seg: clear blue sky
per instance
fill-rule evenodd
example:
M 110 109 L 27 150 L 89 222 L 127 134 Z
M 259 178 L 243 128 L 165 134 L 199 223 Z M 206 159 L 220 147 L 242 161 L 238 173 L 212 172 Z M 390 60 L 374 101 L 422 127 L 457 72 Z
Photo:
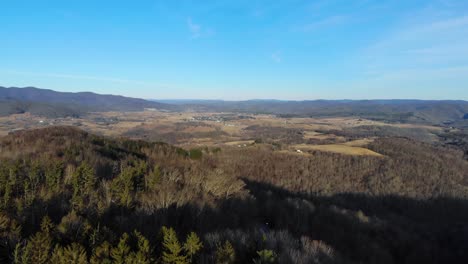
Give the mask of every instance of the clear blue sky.
M 468 99 L 468 0 L 370 0 L 264 1 L 248 0 L 216 1 L 200 0 L 188 1 L 166 0 L 111 1 L 83 0 L 2 0 L 0 6 L 0 86 L 33 86 L 63 91 L 89 91 L 146 98 L 192 98 L 233 100 L 259 98 L 294 99 L 363 99 L 385 98 Z

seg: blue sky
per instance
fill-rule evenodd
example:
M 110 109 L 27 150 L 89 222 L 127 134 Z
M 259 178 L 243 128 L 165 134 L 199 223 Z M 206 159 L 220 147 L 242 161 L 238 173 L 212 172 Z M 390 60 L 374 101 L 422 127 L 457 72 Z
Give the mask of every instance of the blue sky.
M 146 98 L 185 98 L 237 100 L 270 98 L 299 100 L 306 99 L 371 99 L 382 98 L 457 99 L 468 100 L 468 0 L 403 0 L 372 0 L 262 1 L 252 0 L 212 1 L 142 0 L 136 1 L 52 0 L 0 1 L 0 86 L 33 86 L 63 91 L 90 91 Z

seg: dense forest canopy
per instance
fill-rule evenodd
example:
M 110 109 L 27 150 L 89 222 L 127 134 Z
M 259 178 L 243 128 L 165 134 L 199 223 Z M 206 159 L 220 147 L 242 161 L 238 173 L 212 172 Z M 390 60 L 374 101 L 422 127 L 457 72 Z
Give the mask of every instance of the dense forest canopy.
M 161 143 L 101 137 L 70 127 L 50 127 L 42 129 L 16 132 L 0 139 L 0 262 L 5 263 L 466 263 L 468 259 L 468 165 L 462 150 L 420 142 L 411 139 L 391 137 L 377 139 L 368 147 L 383 156 L 352 156 L 315 151 L 307 156 L 277 151 L 274 145 L 259 143 L 250 148 L 216 148 L 184 149 Z

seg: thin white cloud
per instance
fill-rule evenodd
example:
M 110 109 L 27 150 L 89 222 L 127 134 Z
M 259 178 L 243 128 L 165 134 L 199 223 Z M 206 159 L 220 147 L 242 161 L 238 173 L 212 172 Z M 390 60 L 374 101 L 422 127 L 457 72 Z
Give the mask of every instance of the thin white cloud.
M 437 33 L 441 33 L 446 30 L 466 29 L 468 25 L 468 16 L 463 16 L 459 17 L 454 17 L 432 21 L 428 23 L 412 29 L 412 30 L 417 32 L 418 33 L 430 33 L 432 32 Z
M 354 64 L 363 66 L 363 72 L 370 70 L 374 71 L 380 71 L 382 74 L 386 72 L 414 69 L 427 69 L 451 66 L 468 66 L 468 16 L 456 16 L 432 19 L 431 21 L 427 21 L 428 14 L 420 20 L 403 21 L 401 25 L 392 32 L 387 34 L 359 54 L 359 61 Z
M 187 20 L 187 26 L 191 36 L 191 38 L 195 39 L 203 37 L 207 37 L 213 35 L 215 31 L 209 28 L 201 27 L 203 26 L 199 24 L 194 22 L 191 17 L 188 17 Z
M 440 99 L 460 99 L 464 100 L 468 99 L 466 92 L 467 88 L 468 74 L 468 66 L 461 66 L 459 67 L 444 67 L 433 69 L 403 69 L 383 72 L 373 76 L 344 84 L 342 85 L 352 89 L 350 91 L 365 91 L 370 98 L 375 98 L 379 97 L 386 98 L 393 98 L 397 93 L 399 98 Z M 390 94 L 388 91 L 392 91 Z
M 279 52 L 275 52 L 271 54 L 271 58 L 274 62 L 279 63 L 283 60 L 282 59 L 281 56 Z
M 66 74 L 56 73 L 46 73 L 30 72 L 20 71 L 6 70 L 1 72 L 8 74 L 31 76 L 51 78 L 69 79 L 86 80 L 100 81 L 118 83 L 124 83 L 134 85 L 163 88 L 168 88 L 168 85 L 161 85 L 148 82 L 134 80 L 124 79 L 119 78 L 95 76 L 81 75 Z
M 192 38 L 199 38 L 201 35 L 201 27 L 200 25 L 193 22 L 191 17 L 190 16 L 187 20 L 187 25 L 190 32 Z
M 433 69 L 406 69 L 391 71 L 383 73 L 376 75 L 369 79 L 371 81 L 380 81 L 384 82 L 399 81 L 419 81 L 423 80 L 428 81 L 432 81 L 438 79 L 455 78 L 461 76 L 468 76 L 468 66 L 459 66 L 457 67 L 444 67 Z M 463 79 L 468 79 L 466 77 Z M 427 77 L 430 76 L 430 79 Z
M 307 32 L 317 30 L 326 27 L 334 26 L 342 24 L 348 20 L 347 16 L 339 15 L 335 15 L 333 16 L 327 17 L 317 21 L 308 24 L 302 27 L 302 31 Z

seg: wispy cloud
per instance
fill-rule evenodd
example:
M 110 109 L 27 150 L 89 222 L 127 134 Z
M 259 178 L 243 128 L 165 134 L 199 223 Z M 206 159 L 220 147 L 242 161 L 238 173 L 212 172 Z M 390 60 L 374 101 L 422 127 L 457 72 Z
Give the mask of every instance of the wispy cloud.
M 210 36 L 214 34 L 214 32 L 212 29 L 203 27 L 199 24 L 194 22 L 191 17 L 188 17 L 187 20 L 187 25 L 189 32 L 190 30 L 191 38 L 196 39 L 202 37 Z
M 385 97 L 389 98 L 394 97 L 394 94 L 398 94 L 400 98 L 442 99 L 454 99 L 454 96 L 459 99 L 468 99 L 465 92 L 467 88 L 466 84 L 468 80 L 468 66 L 450 67 L 451 66 L 432 69 L 424 69 L 420 68 L 414 69 L 404 69 L 388 71 L 377 74 L 366 79 L 353 82 L 347 82 L 345 85 L 355 90 L 366 90 L 369 97 Z M 387 93 L 390 89 L 393 93 Z
M 282 61 L 281 54 L 279 52 L 275 52 L 271 54 L 271 58 L 274 62 L 279 63 Z
M 343 15 L 333 15 L 335 16 L 330 16 L 313 22 L 308 24 L 304 25 L 301 30 L 305 32 L 313 31 L 326 27 L 334 26 L 342 24 L 348 20 L 348 17 Z
M 459 98 L 466 95 L 468 76 L 468 16 L 452 8 L 448 9 L 443 6 L 437 5 L 430 8 L 425 7 L 419 10 L 414 10 L 410 13 L 400 16 L 387 31 L 382 30 L 374 41 L 369 42 L 368 46 L 361 49 L 351 58 L 347 59 L 349 70 L 352 74 L 345 84 L 351 88 L 379 96 L 387 93 L 390 89 L 402 97 L 416 97 L 421 98 L 427 95 L 439 99 L 453 96 L 460 92 Z
M 452 30 L 457 28 L 464 27 L 468 26 L 468 16 L 464 16 L 460 17 L 456 17 L 434 22 L 429 24 L 428 26 L 423 28 L 424 29 L 428 31 L 435 31 Z
M 196 38 L 200 37 L 201 33 L 201 27 L 200 25 L 193 22 L 191 17 L 190 16 L 187 20 L 187 24 L 192 37 L 192 38 Z
M 17 75 L 42 77 L 51 78 L 70 79 L 83 80 L 102 81 L 104 82 L 123 83 L 127 84 L 145 86 L 149 87 L 168 88 L 168 86 L 166 85 L 155 84 L 153 83 L 135 80 L 117 78 L 109 77 L 96 76 L 82 75 L 67 74 L 57 73 L 51 73 L 29 72 L 23 71 L 3 70 L 2 72 L 8 74 L 12 74 Z
M 380 71 L 382 74 L 388 71 L 397 71 L 413 69 L 431 69 L 450 66 L 468 66 L 468 16 L 455 16 L 440 18 L 441 17 L 433 18 L 427 14 L 420 20 L 403 21 L 399 27 L 395 28 L 392 32 L 388 33 L 366 49 L 359 56 L 361 61 L 355 63 L 367 68 L 362 71 L 368 71 L 370 67 L 374 71 Z M 433 19 L 427 21 L 428 17 Z

